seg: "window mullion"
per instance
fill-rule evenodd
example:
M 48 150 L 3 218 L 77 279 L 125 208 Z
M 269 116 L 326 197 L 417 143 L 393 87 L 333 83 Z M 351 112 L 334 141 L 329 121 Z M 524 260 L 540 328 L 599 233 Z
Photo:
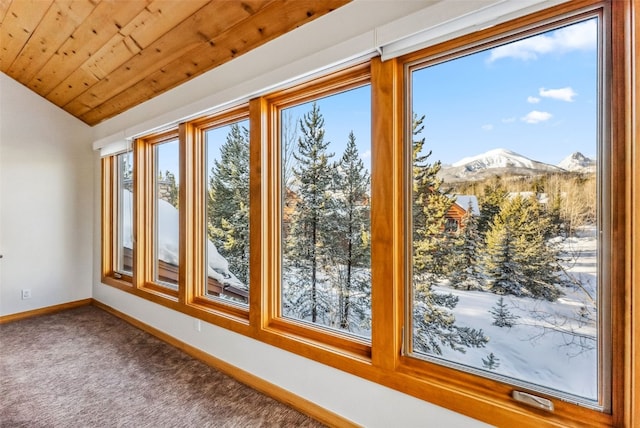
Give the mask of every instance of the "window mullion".
M 378 58 L 373 58 L 371 64 L 372 102 L 372 174 L 371 178 L 372 200 L 371 216 L 372 256 L 372 361 L 374 365 L 387 369 L 394 369 L 397 360 L 401 338 L 402 315 L 398 308 L 400 302 L 403 280 L 397 275 L 402 275 L 403 270 L 397 268 L 395 260 L 401 260 L 402 245 L 401 240 L 394 240 L 394 236 L 399 236 L 394 224 L 394 218 L 401 218 L 397 211 L 402 209 L 401 190 L 394 185 L 402 180 L 402 165 L 397 165 L 396 160 L 401 159 L 402 144 L 397 144 L 402 129 L 399 97 L 401 93 L 398 71 L 398 62 L 394 60 L 383 62 Z M 399 258 L 391 257 L 392 254 L 397 254 Z
M 263 252 L 263 245 L 268 245 L 262 234 L 265 214 L 269 219 L 267 211 L 263 209 L 265 182 L 261 173 L 263 166 L 263 152 L 268 136 L 267 104 L 265 98 L 256 98 L 251 101 L 249 106 L 250 138 L 249 148 L 250 152 L 250 187 L 249 191 L 250 205 L 250 263 L 252 267 L 250 271 L 249 306 L 249 317 L 251 327 L 257 335 L 267 321 L 267 297 L 269 293 L 267 287 L 270 282 L 264 277 L 265 267 L 269 262 L 262 257 L 270 252 Z
M 204 272 L 203 255 L 204 244 L 203 239 L 205 227 L 203 216 L 204 207 L 203 176 L 203 147 L 192 124 L 184 123 L 179 126 L 179 145 L 180 180 L 179 231 L 180 240 L 179 259 L 179 302 L 184 303 L 190 303 L 203 287 Z

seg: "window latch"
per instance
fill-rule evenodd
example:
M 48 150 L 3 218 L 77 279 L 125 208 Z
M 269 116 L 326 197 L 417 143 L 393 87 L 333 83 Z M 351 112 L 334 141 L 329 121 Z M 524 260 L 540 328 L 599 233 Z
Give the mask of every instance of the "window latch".
M 552 412 L 554 411 L 554 407 L 553 402 L 547 399 L 524 392 L 515 390 L 512 393 L 512 398 L 517 401 L 527 404 L 540 409 Z

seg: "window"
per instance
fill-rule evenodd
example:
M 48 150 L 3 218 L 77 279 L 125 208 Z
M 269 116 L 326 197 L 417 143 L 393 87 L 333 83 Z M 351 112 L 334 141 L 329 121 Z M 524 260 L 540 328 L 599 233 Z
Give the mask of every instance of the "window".
M 248 304 L 249 290 L 250 233 L 249 226 L 249 121 L 244 119 L 204 130 L 206 158 L 206 178 L 207 182 L 205 194 L 206 216 L 206 296 L 239 303 L 244 305 Z
M 277 132 L 281 189 L 280 228 L 281 271 L 277 283 L 279 306 L 277 310 L 283 319 L 310 325 L 364 339 L 371 338 L 371 232 L 370 223 L 371 87 L 367 82 L 367 73 L 355 70 L 356 81 L 337 79 L 333 87 L 319 95 L 308 96 L 305 88 L 291 96 L 278 99 L 274 105 L 279 128 Z
M 154 178 L 153 187 L 154 202 L 153 219 L 153 246 L 155 265 L 153 280 L 160 285 L 176 289 L 178 282 L 179 254 L 179 191 L 178 140 L 165 141 L 153 145 Z
M 115 271 L 121 274 L 125 274 L 131 276 L 133 259 L 132 255 L 133 251 L 133 229 L 132 225 L 133 213 L 133 153 L 129 151 L 116 156 L 115 192 L 114 209 L 116 230 L 114 247 L 116 264 Z
M 130 150 L 105 157 L 102 161 L 103 175 L 103 253 L 103 276 L 109 280 L 114 279 L 118 285 L 130 286 L 133 270 L 133 152 Z
M 377 58 L 252 100 L 233 109 L 182 123 L 176 128 L 137 139 L 133 151 L 103 160 L 103 281 L 154 302 L 258 340 L 498 426 L 624 425 L 631 394 L 630 337 L 636 327 L 631 314 L 634 234 L 637 218 L 631 206 L 637 190 L 628 156 L 638 144 L 630 138 L 629 92 L 637 91 L 625 66 L 629 47 L 622 2 L 586 2 L 571 2 L 386 61 Z
M 609 410 L 610 356 L 608 296 L 610 292 L 606 255 L 611 244 L 606 171 L 610 171 L 610 142 L 605 132 L 609 110 L 602 84 L 610 78 L 603 71 L 603 15 L 592 13 L 504 42 L 411 62 L 406 67 L 411 113 L 406 133 L 412 137 L 410 217 L 411 257 L 407 348 L 409 355 L 604 410 Z M 459 202 L 471 199 L 479 203 L 477 212 Z M 460 223 L 450 215 L 460 211 Z

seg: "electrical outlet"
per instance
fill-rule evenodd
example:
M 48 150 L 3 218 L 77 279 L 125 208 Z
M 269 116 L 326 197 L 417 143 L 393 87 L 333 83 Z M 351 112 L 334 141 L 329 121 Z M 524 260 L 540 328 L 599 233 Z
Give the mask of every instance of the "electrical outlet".
M 31 297 L 31 289 L 22 289 L 21 294 L 21 296 L 23 300 L 32 298 Z

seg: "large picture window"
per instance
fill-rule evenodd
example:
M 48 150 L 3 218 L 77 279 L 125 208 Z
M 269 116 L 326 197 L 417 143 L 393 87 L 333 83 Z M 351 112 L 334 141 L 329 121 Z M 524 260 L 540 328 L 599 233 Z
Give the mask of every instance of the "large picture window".
M 609 143 L 605 133 L 608 108 L 602 85 L 609 78 L 603 73 L 602 18 L 598 14 L 485 49 L 420 61 L 407 66 L 412 111 L 408 126 L 411 137 L 411 239 L 410 334 L 408 342 L 412 355 L 600 408 L 608 408 L 609 348 L 607 341 L 609 288 L 602 253 L 610 241 L 603 171 L 607 171 Z

